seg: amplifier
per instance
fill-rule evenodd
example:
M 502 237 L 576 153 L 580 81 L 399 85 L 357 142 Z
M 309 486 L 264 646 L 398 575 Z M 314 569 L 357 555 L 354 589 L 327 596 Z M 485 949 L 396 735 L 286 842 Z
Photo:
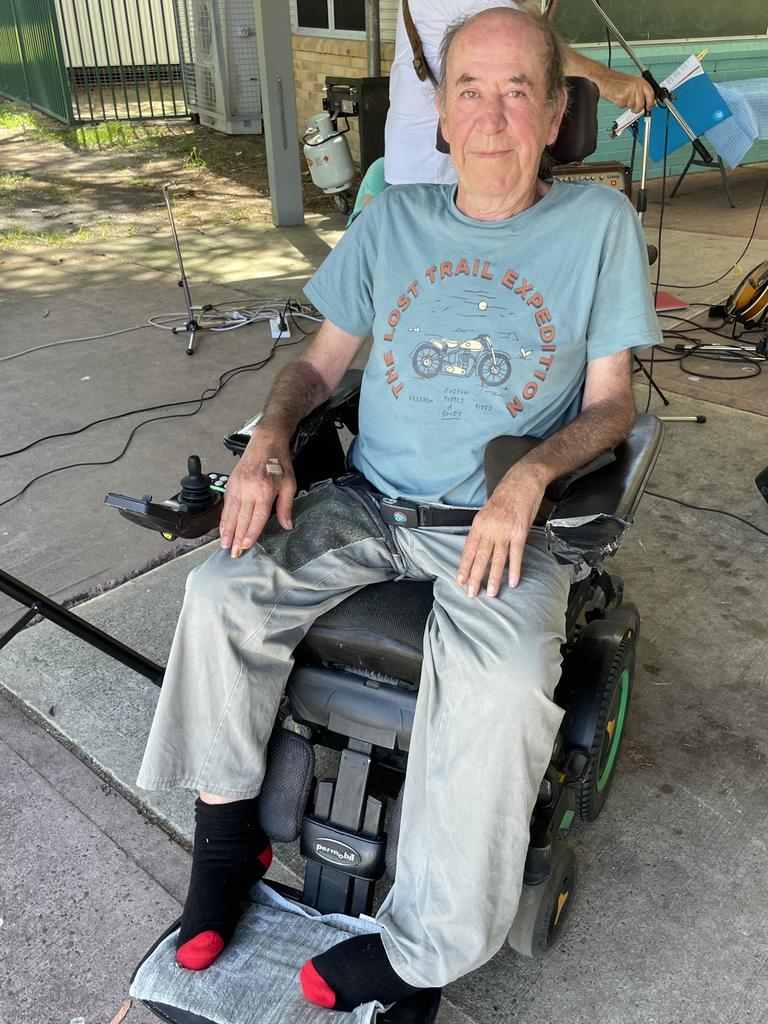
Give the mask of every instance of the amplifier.
M 554 167 L 551 172 L 551 177 L 566 181 L 593 181 L 607 186 L 616 188 L 623 192 L 627 197 L 631 199 L 631 182 L 629 168 L 619 162 L 574 163 L 561 165 Z

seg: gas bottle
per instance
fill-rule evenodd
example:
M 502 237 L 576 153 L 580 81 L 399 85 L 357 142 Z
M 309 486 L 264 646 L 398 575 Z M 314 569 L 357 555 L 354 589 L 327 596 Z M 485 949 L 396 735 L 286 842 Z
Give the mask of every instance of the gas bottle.
M 344 137 L 345 132 L 339 132 L 335 127 L 328 112 L 309 117 L 303 138 L 304 144 L 303 150 L 314 184 L 328 194 L 342 192 L 349 187 L 355 177 L 355 170 L 347 141 Z

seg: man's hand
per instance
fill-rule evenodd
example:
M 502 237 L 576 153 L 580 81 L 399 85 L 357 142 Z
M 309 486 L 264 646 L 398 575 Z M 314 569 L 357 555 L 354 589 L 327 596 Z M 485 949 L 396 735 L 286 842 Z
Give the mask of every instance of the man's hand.
M 640 113 L 653 107 L 655 100 L 654 92 L 651 86 L 641 75 L 628 75 L 608 68 L 600 84 L 601 96 L 621 108 L 629 108 L 636 112 Z
M 485 574 L 489 569 L 486 589 L 488 596 L 495 597 L 499 591 L 508 564 L 508 585 L 513 588 L 518 585 L 526 540 L 544 494 L 545 485 L 536 473 L 525 467 L 525 461 L 513 465 L 497 486 L 488 502 L 476 515 L 465 543 L 457 574 L 458 585 L 465 585 L 469 596 L 474 598 L 480 590 Z
M 221 548 L 231 548 L 231 557 L 236 557 L 256 543 L 270 515 L 276 498 L 276 515 L 281 526 L 287 530 L 292 529 L 291 512 L 296 489 L 296 482 L 291 463 L 288 442 L 281 437 L 257 427 L 240 461 L 230 476 L 225 492 L 223 513 L 220 526 Z M 273 471 L 268 471 L 268 460 L 272 460 L 270 464 Z M 279 466 L 283 473 L 273 472 Z
M 602 97 L 622 108 L 628 107 L 637 112 L 641 112 L 645 109 L 651 109 L 655 101 L 653 89 L 645 79 L 638 75 L 630 75 L 611 69 L 568 46 L 565 51 L 564 68 L 566 75 L 586 77 L 596 83 Z

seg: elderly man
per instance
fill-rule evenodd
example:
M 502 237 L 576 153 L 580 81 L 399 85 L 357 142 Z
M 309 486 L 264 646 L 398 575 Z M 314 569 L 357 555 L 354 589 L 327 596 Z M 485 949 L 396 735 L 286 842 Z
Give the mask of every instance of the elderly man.
M 437 150 L 435 145 L 437 124 L 433 87 L 429 80 L 420 81 L 413 67 L 413 49 L 407 33 L 401 4 L 397 18 L 394 56 L 390 72 L 390 101 L 385 128 L 384 180 L 390 184 L 425 182 L 452 183 L 456 181 L 456 170 L 449 156 Z M 512 9 L 525 7 L 525 0 L 408 0 L 409 10 L 422 47 L 425 61 L 434 74 L 439 66 L 438 50 L 446 28 L 455 21 L 488 8 L 506 5 Z M 603 98 L 621 107 L 640 111 L 654 104 L 653 88 L 640 75 L 628 75 L 605 66 L 566 46 L 564 53 L 564 70 L 567 75 L 586 77 L 596 83 Z
M 204 968 L 214 960 L 234 931 L 241 899 L 271 861 L 270 844 L 255 819 L 265 751 L 295 648 L 315 618 L 366 584 L 399 577 L 434 581 L 434 604 L 424 639 L 423 668 L 404 791 L 396 881 L 379 912 L 380 935 L 352 938 L 304 964 L 300 979 L 307 999 L 344 1011 L 376 998 L 387 1004 L 421 987 L 441 986 L 482 964 L 500 948 L 514 918 L 521 888 L 531 813 L 563 712 L 554 702 L 570 576 L 531 525 L 548 483 L 620 442 L 634 421 L 628 350 L 659 341 L 648 287 L 645 247 L 637 219 L 622 194 L 595 185 L 554 183 L 536 177 L 541 153 L 555 138 L 565 104 L 560 44 L 540 18 L 503 8 L 481 12 L 446 34 L 439 105 L 442 127 L 456 165 L 459 186 L 417 185 L 390 188 L 364 211 L 311 281 L 306 292 L 327 318 L 317 336 L 276 381 L 266 411 L 228 485 L 221 527 L 221 550 L 191 575 L 139 781 L 147 789 L 182 786 L 199 791 L 193 867 L 177 958 L 188 969 Z M 350 457 L 358 483 L 329 481 L 296 498 L 288 444 L 301 418 L 329 395 L 369 333 L 373 340 L 360 398 L 360 432 Z M 483 446 L 498 434 L 531 434 L 545 440 L 512 466 L 487 500 L 482 475 Z M 431 507 L 437 526 L 410 528 L 385 525 L 378 510 L 384 497 L 404 496 Z

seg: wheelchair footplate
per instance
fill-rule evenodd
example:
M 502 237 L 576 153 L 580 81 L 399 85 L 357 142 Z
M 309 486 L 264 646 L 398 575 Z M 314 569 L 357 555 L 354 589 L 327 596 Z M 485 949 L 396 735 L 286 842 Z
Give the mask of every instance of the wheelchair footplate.
M 341 1014 L 309 1003 L 303 996 L 297 976 L 305 960 L 354 935 L 376 932 L 378 927 L 371 918 L 321 913 L 286 898 L 269 885 L 261 882 L 252 889 L 246 909 L 228 946 L 206 971 L 186 971 L 175 962 L 177 926 L 167 931 L 144 957 L 133 975 L 129 994 L 170 1024 L 338 1024 Z M 386 1009 L 374 1001 L 343 1015 L 345 1024 L 431 1024 L 435 1019 L 441 991 L 431 990 Z

